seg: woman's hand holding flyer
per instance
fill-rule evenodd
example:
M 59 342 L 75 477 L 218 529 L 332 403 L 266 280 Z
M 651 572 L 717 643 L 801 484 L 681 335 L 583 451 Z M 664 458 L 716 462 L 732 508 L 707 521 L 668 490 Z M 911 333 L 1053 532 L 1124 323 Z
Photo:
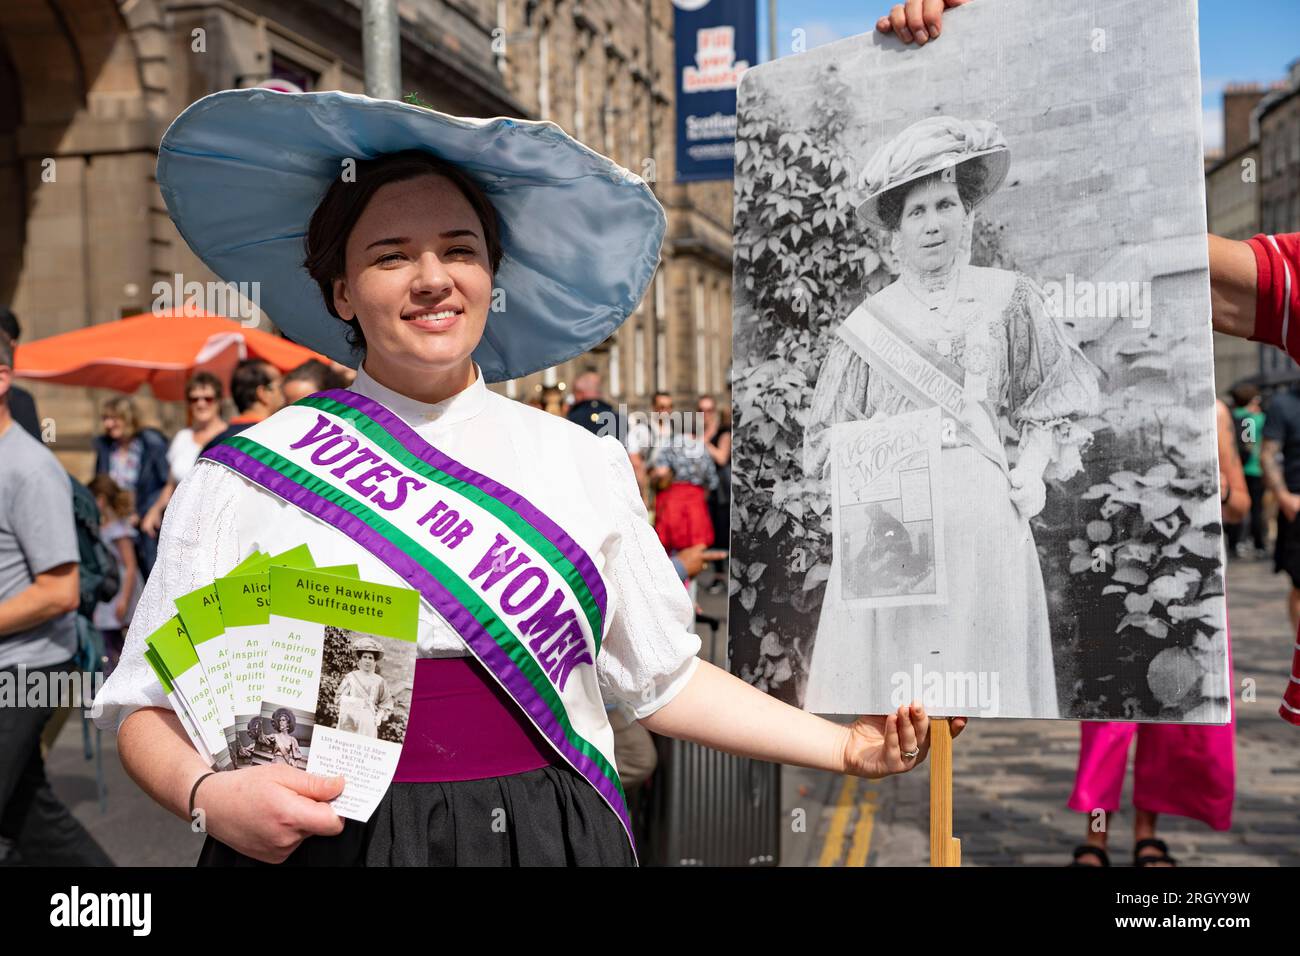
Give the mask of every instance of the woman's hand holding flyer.
M 306 798 L 333 802 L 330 818 L 369 819 L 392 778 L 402 749 L 414 677 L 419 597 L 412 589 L 359 581 L 356 565 L 317 568 L 306 546 L 271 557 L 256 551 L 227 575 L 176 600 L 179 612 L 149 637 L 146 655 L 196 750 L 213 769 L 249 771 L 237 780 L 204 783 L 205 806 L 240 793 L 272 814 Z M 259 858 L 275 855 L 291 834 L 278 832 L 255 838 Z M 311 833 L 331 832 L 336 825 L 323 818 L 303 823 L 292 845 Z

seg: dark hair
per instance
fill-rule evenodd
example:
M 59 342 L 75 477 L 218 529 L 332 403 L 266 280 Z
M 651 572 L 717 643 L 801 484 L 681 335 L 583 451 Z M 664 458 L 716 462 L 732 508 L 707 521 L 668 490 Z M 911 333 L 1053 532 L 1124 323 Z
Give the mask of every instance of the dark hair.
M 339 378 L 331 368 L 323 362 L 317 359 L 309 359 L 285 374 L 283 378 L 284 385 L 296 381 L 302 381 L 307 382 L 315 386 L 315 392 L 342 386 Z
M 911 181 L 882 193 L 877 202 L 878 219 L 891 231 L 898 229 L 907 198 L 914 189 L 944 179 L 951 181 L 953 176 L 945 169 Z M 984 188 L 989 172 L 981 158 L 960 163 L 955 168 L 955 180 L 959 196 L 966 211 L 970 211 Z
M 198 387 L 206 387 L 212 389 L 218 403 L 223 399 L 225 391 L 224 385 L 218 377 L 208 371 L 197 371 L 187 381 L 185 385 L 185 394 L 188 399 L 191 391 Z
M 653 405 L 654 400 L 660 397 L 664 397 L 672 401 L 672 396 L 670 392 L 661 390 L 653 392 L 651 400 Z
M 274 379 L 269 369 L 273 367 L 262 358 L 243 359 L 236 367 L 231 377 L 231 395 L 239 413 L 243 413 L 257 402 L 257 390 L 269 386 Z
M 346 245 L 353 228 L 376 191 L 383 186 L 432 174 L 445 177 L 459 189 L 476 213 L 484 234 L 491 272 L 495 276 L 503 253 L 496 210 L 479 185 L 457 166 L 422 150 L 406 150 L 356 162 L 355 181 L 333 180 L 311 217 L 306 236 L 306 257 L 303 264 L 320 289 L 327 311 L 341 320 L 333 301 L 333 281 L 346 273 Z M 345 322 L 349 326 L 348 343 L 356 351 L 365 350 L 365 339 L 359 322 L 355 318 Z
M 0 306 L 0 332 L 3 332 L 13 343 L 17 343 L 21 336 L 21 327 L 17 317 L 7 306 Z
M 1242 384 L 1233 388 L 1230 393 L 1236 407 L 1242 408 L 1248 405 L 1254 400 L 1260 396 L 1260 391 L 1256 386 L 1249 384 Z
M 14 361 L 14 355 L 13 342 L 10 336 L 2 330 L 0 330 L 0 366 L 4 366 L 12 368 Z

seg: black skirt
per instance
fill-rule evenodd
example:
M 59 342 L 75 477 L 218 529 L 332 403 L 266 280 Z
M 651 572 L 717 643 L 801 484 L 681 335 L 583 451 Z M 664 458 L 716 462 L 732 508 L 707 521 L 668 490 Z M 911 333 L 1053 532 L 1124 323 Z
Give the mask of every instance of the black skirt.
M 281 865 L 308 866 L 630 866 L 636 863 L 621 821 L 594 788 L 570 767 L 553 765 L 517 774 L 469 781 L 392 784 L 368 822 L 344 820 L 344 830 L 334 837 L 308 836 Z M 208 836 L 196 865 L 201 866 L 267 866 Z

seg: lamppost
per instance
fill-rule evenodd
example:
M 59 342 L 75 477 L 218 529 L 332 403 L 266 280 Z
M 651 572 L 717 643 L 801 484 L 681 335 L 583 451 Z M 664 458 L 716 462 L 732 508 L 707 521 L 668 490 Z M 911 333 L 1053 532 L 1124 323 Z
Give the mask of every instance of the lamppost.
M 375 98 L 396 100 L 400 98 L 401 74 L 400 51 L 400 26 L 396 0 L 363 0 L 362 11 L 362 33 L 365 88 L 367 95 Z

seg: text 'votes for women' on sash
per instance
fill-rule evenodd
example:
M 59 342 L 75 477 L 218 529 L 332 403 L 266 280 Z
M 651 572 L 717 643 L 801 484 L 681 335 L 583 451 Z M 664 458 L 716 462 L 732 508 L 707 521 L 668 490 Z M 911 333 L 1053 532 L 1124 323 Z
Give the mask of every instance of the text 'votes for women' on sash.
M 938 407 L 957 435 L 1006 473 L 1009 467 L 995 430 L 977 402 L 972 402 L 967 394 L 968 374 L 960 366 L 938 354 L 926 344 L 909 335 L 904 324 L 887 314 L 881 305 L 862 303 L 840 326 L 837 333 L 874 371 L 882 375 L 904 394 L 920 409 Z
M 613 739 L 594 671 L 606 614 L 606 588 L 592 560 L 557 523 L 511 489 L 443 454 L 382 404 L 350 390 L 334 389 L 309 396 L 209 450 L 206 455 L 332 526 L 375 555 L 412 586 L 461 637 L 478 660 L 494 675 L 558 752 L 598 790 L 631 831 L 613 759 Z

